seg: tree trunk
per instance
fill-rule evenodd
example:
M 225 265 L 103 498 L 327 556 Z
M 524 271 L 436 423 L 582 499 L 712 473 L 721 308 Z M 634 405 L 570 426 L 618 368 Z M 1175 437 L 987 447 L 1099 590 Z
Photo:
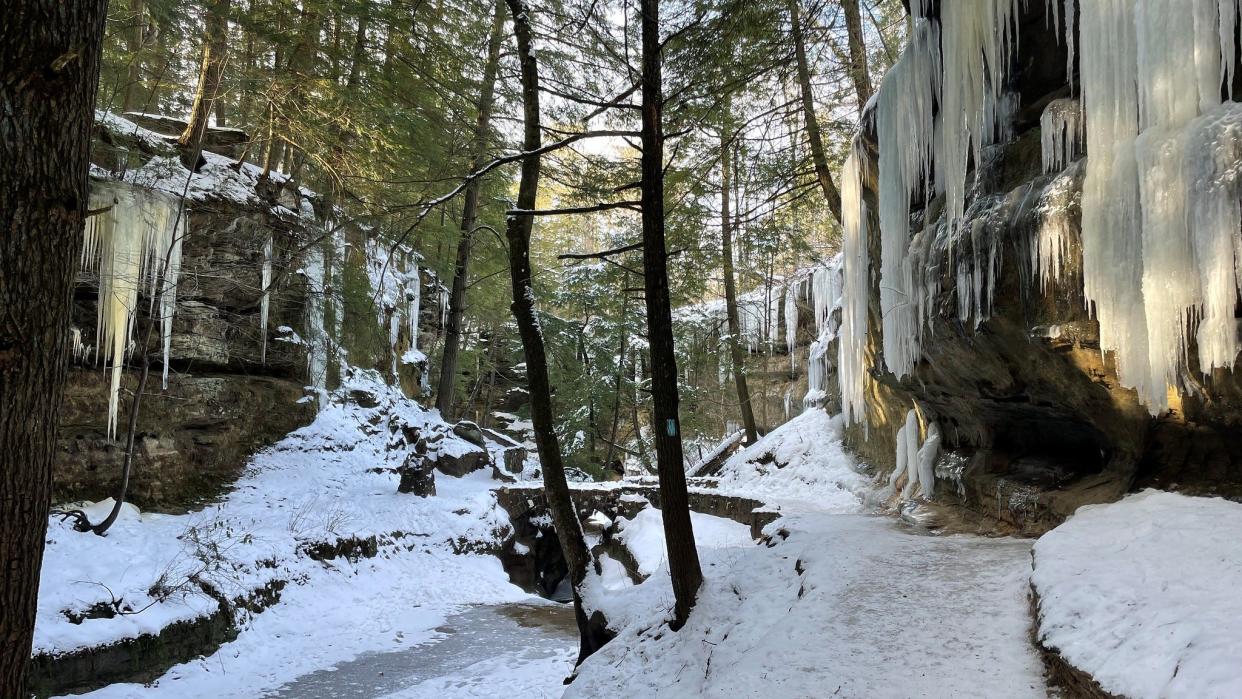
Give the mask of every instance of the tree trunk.
M 269 101 L 270 111 L 269 129 L 283 134 L 289 133 L 292 125 L 286 114 L 297 114 L 304 104 L 307 86 L 313 78 L 310 74 L 318 50 L 320 29 L 320 15 L 318 9 L 303 4 L 300 17 L 299 37 L 290 53 L 282 75 L 279 53 L 275 63 L 276 76 L 273 80 L 273 100 L 281 94 L 275 87 L 285 79 L 293 82 L 285 95 L 288 105 L 282 110 L 277 110 L 275 104 Z M 264 168 L 264 176 L 275 170 L 288 172 L 294 157 L 294 144 L 284 137 L 274 136 L 270 144 Z
M 732 138 L 728 126 L 731 116 L 730 101 L 726 99 L 724 110 L 725 123 L 721 129 L 721 158 L 722 180 L 721 209 L 721 231 L 722 263 L 724 280 L 729 351 L 738 400 L 747 444 L 754 444 L 758 438 L 746 375 L 744 353 L 741 345 L 739 313 L 734 269 L 732 235 L 734 223 L 730 214 L 731 142 Z
M 0 33 L 0 438 L 0 697 L 26 697 L 26 672 L 30 658 L 42 560 L 50 500 L 58 415 L 66 376 L 72 292 L 79 261 L 89 194 L 87 173 L 106 9 L 106 1 L 12 0 L 5 7 L 4 31 Z
M 581 595 L 581 588 L 592 560 L 571 499 L 558 439 L 555 432 L 546 354 L 542 331 L 534 305 L 533 279 L 529 251 L 529 246 L 533 220 L 532 216 L 509 216 L 506 223 L 513 301 L 511 308 L 520 334 L 527 366 L 527 378 L 535 440 L 543 474 L 545 494 L 569 572 L 581 642 L 579 664 L 607 641 L 607 630 L 594 619 L 588 619 Z M 540 111 L 537 58 L 533 50 L 530 11 L 523 0 L 506 0 L 513 19 L 521 74 L 524 126 L 523 150 L 528 153 L 538 150 L 541 144 Z M 523 158 L 516 207 L 523 210 L 535 209 L 541 162 L 538 154 Z
M 371 15 L 371 2 L 364 2 L 360 10 L 354 44 L 351 56 L 350 67 L 345 86 L 348 94 L 352 95 L 360 79 L 362 66 L 366 59 L 367 37 Z
M 624 289 L 627 276 L 623 278 L 622 289 L 622 304 L 619 325 L 619 345 L 616 368 L 614 376 L 614 397 L 612 409 L 612 421 L 606 456 L 604 462 L 605 467 L 610 467 L 618 439 L 618 434 L 620 411 L 620 402 L 624 367 L 628 344 L 628 328 L 626 324 L 629 304 L 629 296 Z
M 632 420 L 637 443 L 637 449 L 641 467 L 648 475 L 653 470 L 641 431 L 641 424 L 639 382 L 642 376 L 641 365 L 641 350 L 635 349 L 632 364 L 634 379 L 632 383 Z
M 841 195 L 831 175 L 824 149 L 820 127 L 815 110 L 814 97 L 803 31 L 801 23 L 799 0 L 786 0 L 791 19 L 791 31 L 794 44 L 797 73 L 806 128 L 817 178 L 830 211 L 838 223 L 841 224 Z
M 664 156 L 662 122 L 662 76 L 659 28 L 659 0 L 641 0 L 642 48 L 642 151 L 641 170 L 643 253 L 648 332 L 652 368 L 653 430 L 657 454 L 659 485 L 668 558 L 675 600 L 674 617 L 670 625 L 675 630 L 685 624 L 702 582 L 702 573 L 692 530 L 685 477 L 685 468 L 678 412 L 678 391 L 664 227 Z
M 856 91 L 858 111 L 860 115 L 873 93 L 873 89 L 869 75 L 868 60 L 859 7 L 859 0 L 839 0 L 844 13 L 848 37 L 849 59 L 849 73 Z
M 126 35 L 126 50 L 129 54 L 128 76 L 122 98 L 121 113 L 132 111 L 141 90 L 141 63 L 142 48 L 146 25 L 143 0 L 129 0 L 129 10 L 132 16 L 133 25 Z
M 467 285 L 470 250 L 476 221 L 482 180 L 477 178 L 469 182 L 464 192 L 463 207 L 453 280 L 450 293 L 449 306 L 436 400 L 436 407 L 444 418 L 448 420 L 452 410 Z M 469 172 L 473 173 L 481 166 L 486 157 L 504 24 L 504 2 L 497 0 L 488 43 L 488 53 L 481 85 Z
M 254 76 L 255 68 L 255 33 L 244 25 L 241 26 L 245 38 L 242 61 L 239 69 L 237 112 L 236 116 L 239 124 L 253 128 L 253 122 L 251 113 L 253 102 L 255 80 Z M 250 15 L 255 13 L 255 0 L 249 0 L 245 12 Z M 251 131 L 247 150 L 253 144 L 257 137 L 255 133 Z
M 202 140 L 219 91 L 227 58 L 228 42 L 227 26 L 231 0 L 216 0 L 207 8 L 199 81 L 187 126 L 177 142 L 182 149 L 182 162 L 189 169 L 196 171 L 201 152 Z

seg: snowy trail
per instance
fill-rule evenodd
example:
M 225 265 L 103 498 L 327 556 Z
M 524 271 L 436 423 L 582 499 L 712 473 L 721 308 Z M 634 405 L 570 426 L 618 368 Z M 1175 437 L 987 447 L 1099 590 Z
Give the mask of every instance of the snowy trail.
M 627 694 L 646 692 L 662 697 L 954 697 L 969 696 L 1046 697 L 1042 665 L 1030 642 L 1027 591 L 1031 542 L 963 536 L 941 537 L 922 535 L 886 517 L 853 514 L 807 514 L 790 516 L 773 525 L 789 534 L 775 545 L 704 551 L 707 581 L 689 624 L 675 635 L 643 623 L 629 624 L 622 635 L 589 661 L 566 697 L 592 697 L 622 690 Z M 645 584 L 629 592 L 659 610 L 668 594 L 666 577 L 663 590 L 640 592 Z

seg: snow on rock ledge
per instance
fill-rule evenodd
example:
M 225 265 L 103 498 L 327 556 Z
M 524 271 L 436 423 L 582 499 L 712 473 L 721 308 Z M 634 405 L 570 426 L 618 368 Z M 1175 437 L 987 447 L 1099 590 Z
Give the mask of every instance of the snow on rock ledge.
M 1032 585 L 1039 598 L 1038 641 L 1047 649 L 1055 651 L 1074 668 L 1092 676 L 1104 691 L 1128 697 L 1242 697 L 1242 538 L 1242 505 L 1219 498 L 1195 498 L 1149 489 L 1115 504 L 1085 507 L 1035 544 Z

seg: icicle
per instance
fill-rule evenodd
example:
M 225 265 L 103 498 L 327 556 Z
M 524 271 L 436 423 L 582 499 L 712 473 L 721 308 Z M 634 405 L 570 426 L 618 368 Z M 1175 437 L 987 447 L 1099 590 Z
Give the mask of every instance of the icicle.
M 923 445 L 918 449 L 915 460 L 917 467 L 917 478 L 923 497 L 929 500 L 934 497 L 935 477 L 935 463 L 939 456 L 941 437 L 938 425 L 933 422 L 928 426 Z
M 880 152 L 879 179 L 881 250 L 880 300 L 885 364 L 899 378 L 911 372 L 918 353 L 918 301 L 907 254 L 909 240 L 911 196 L 924 189 L 931 170 L 931 158 L 935 129 L 933 107 L 940 83 L 939 29 L 937 23 L 921 20 L 916 22 L 911 42 L 885 78 L 879 90 L 876 118 Z
M 1000 110 L 987 108 L 988 103 L 1000 104 L 1012 48 L 1016 42 L 1014 22 L 1017 16 L 1017 0 L 977 0 L 941 3 L 941 47 L 944 72 L 940 92 L 940 138 L 935 145 L 936 186 L 946 194 L 945 215 L 952 231 L 964 216 L 967 171 L 971 158 L 977 166 L 982 160 L 982 148 L 996 129 Z
M 1020 106 L 1020 96 L 1017 92 L 1005 91 L 995 98 L 990 91 L 985 95 L 983 124 L 991 126 L 984 132 L 984 145 L 1001 144 L 1007 143 L 1014 138 L 1014 117 Z
M 896 464 L 894 470 L 890 476 L 889 483 L 890 488 L 894 488 L 898 479 L 904 474 L 908 478 L 902 494 L 902 499 L 908 499 L 913 493 L 913 489 L 918 483 L 918 465 L 919 427 L 917 415 L 914 410 L 909 410 L 896 436 L 895 460 Z
M 1094 38 L 1081 47 L 1080 76 L 1088 155 L 1082 197 L 1082 230 L 1084 294 L 1092 302 L 1099 323 L 1101 351 L 1113 351 L 1117 372 L 1122 384 L 1137 388 L 1143 397 L 1152 394 L 1148 387 L 1147 330 L 1141 299 L 1143 257 L 1137 169 L 1133 145 L 1138 133 L 1137 56 L 1134 4 L 1131 0 L 1101 0 L 1080 5 L 1081 34 Z
M 867 234 L 867 209 L 862 197 L 862 185 L 866 156 L 859 141 L 855 139 L 842 171 L 841 180 L 843 230 L 843 287 L 842 318 L 839 348 L 838 374 L 844 420 L 848 423 L 864 421 L 866 408 L 865 395 L 866 348 L 868 328 L 868 302 L 870 291 L 870 279 Z
M 804 408 L 819 407 L 827 396 L 825 389 L 825 381 L 829 368 L 828 346 L 832 338 L 822 337 L 812 343 L 809 349 L 807 365 L 808 379 L 808 390 L 803 399 Z
M 1038 271 L 1042 291 L 1047 294 L 1050 283 L 1059 281 L 1073 231 L 1073 208 L 1077 203 L 1078 192 L 1075 185 L 1079 164 L 1075 164 L 1052 181 L 1042 192 L 1037 209 L 1041 220 L 1031 240 L 1031 268 Z
M 1067 79 L 1072 93 L 1074 89 L 1074 69 L 1076 64 L 1075 57 L 1076 42 L 1075 37 L 1075 28 L 1076 0 L 1063 0 L 1066 29 L 1067 63 Z M 1061 0 L 1048 0 L 1055 4 Z
M 263 248 L 263 261 L 261 273 L 261 315 L 260 319 L 261 335 L 261 363 L 266 364 L 267 330 L 268 326 L 270 303 L 270 288 L 272 281 L 273 245 L 273 237 L 269 234 Z
M 70 331 L 71 351 L 74 362 L 80 364 L 84 364 L 89 359 L 94 346 L 83 344 L 81 330 L 76 327 L 71 327 Z
M 411 348 L 417 351 L 420 328 L 421 302 L 421 294 L 422 286 L 417 254 L 414 254 L 410 276 L 410 280 L 407 284 L 407 294 L 410 298 L 408 313 L 409 326 L 411 337 Z M 408 290 L 411 283 L 413 290 Z
M 1081 140 L 1083 132 L 1082 112 L 1078 101 L 1070 99 L 1057 99 L 1049 103 L 1041 115 L 1041 144 L 1043 168 L 1045 173 L 1061 171 L 1081 153 Z
M 1233 84 L 1236 67 L 1236 55 L 1237 37 L 1235 33 L 1239 14 L 1239 7 L 1242 3 L 1238 0 L 1218 0 L 1218 7 L 1219 47 L 1222 58 L 1221 68 L 1223 81 L 1227 87 L 1227 94 L 1233 99 Z
M 177 281 L 180 269 L 182 240 L 188 227 L 178 198 L 158 192 L 112 183 L 100 183 L 92 194 L 90 208 L 108 210 L 86 219 L 82 265 L 88 269 L 96 267 L 99 277 L 99 299 L 97 308 L 96 347 L 103 347 L 103 358 L 110 374 L 107 438 L 115 438 L 121 375 L 133 333 L 139 293 L 144 286 L 149 290 L 153 310 L 158 296 L 166 382 Z
M 797 368 L 796 356 L 797 334 L 799 321 L 797 299 L 797 288 L 798 282 L 791 282 L 785 287 L 784 302 L 785 342 L 790 359 L 790 366 L 791 372 Z
M 168 245 L 166 256 L 161 262 L 163 268 L 160 276 L 162 281 L 159 297 L 162 349 L 162 388 L 167 390 L 168 382 L 173 322 L 176 306 L 176 295 L 180 272 L 183 242 L 188 228 L 186 214 L 183 209 L 176 222 L 167 229 L 172 232 L 171 240 L 161 242 Z
M 1242 156 L 1242 105 L 1227 103 L 1192 123 L 1185 143 L 1187 158 L 1187 187 L 1191 197 L 1190 210 L 1195 254 L 1199 264 L 1202 306 L 1197 337 L 1199 367 L 1205 373 L 1219 367 L 1232 367 L 1242 346 L 1239 341 L 1239 326 L 1234 314 L 1238 291 L 1242 286 L 1242 189 L 1240 183 Z
M 326 274 L 324 253 L 321 247 L 315 246 L 308 251 L 303 268 L 308 284 L 308 290 L 306 306 L 306 322 L 308 347 L 308 382 L 322 398 L 326 393 L 327 387 L 328 338 L 325 329 L 325 280 Z
M 822 333 L 824 328 L 829 324 L 832 312 L 841 297 L 841 280 L 839 267 L 830 265 L 815 269 L 811 277 L 812 297 L 815 326 L 817 333 Z

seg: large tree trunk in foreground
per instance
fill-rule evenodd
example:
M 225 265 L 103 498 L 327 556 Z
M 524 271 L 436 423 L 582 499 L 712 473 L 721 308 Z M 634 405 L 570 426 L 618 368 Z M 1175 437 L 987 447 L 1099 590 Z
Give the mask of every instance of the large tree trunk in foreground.
M 88 196 L 89 149 L 106 7 L 106 1 L 12 0 L 5 6 L 4 30 L 0 34 L 0 697 L 25 697 L 25 675 L 30 657 L 41 566 L 51 493 L 51 473 L 59 408 L 66 374 L 72 288 L 79 261 Z
M 758 440 L 757 430 L 746 377 L 743 350 L 741 344 L 739 314 L 732 245 L 733 223 L 730 211 L 731 183 L 731 135 L 727 127 L 730 117 L 730 100 L 725 100 L 725 125 L 721 130 L 721 166 L 722 170 L 721 233 L 722 263 L 724 280 L 729 351 L 745 436 L 746 444 L 753 444 Z
M 587 576 L 591 558 L 580 523 L 571 500 L 559 443 L 555 431 L 546 355 L 542 331 L 534 305 L 533 278 L 528 248 L 534 219 L 528 215 L 510 215 L 506 224 L 513 298 L 512 311 L 519 330 L 527 366 L 527 377 L 535 439 L 542 470 L 546 498 L 569 571 L 580 638 L 579 664 L 607 641 L 606 628 L 588 619 L 581 595 L 581 586 Z M 532 47 L 530 11 L 523 0 L 506 0 L 513 20 L 521 73 L 524 123 L 523 151 L 530 154 L 541 147 L 539 92 L 537 59 Z M 541 162 L 538 154 L 523 158 L 516 207 L 520 210 L 535 210 Z
M 450 419 L 453 402 L 467 286 L 470 250 L 476 223 L 482 178 L 476 178 L 467 184 L 465 191 L 454 275 L 450 293 L 449 306 L 436 400 L 436 406 L 445 420 Z M 469 172 L 473 173 L 481 167 L 486 157 L 504 24 L 504 2 L 497 0 L 488 45 L 488 52 L 481 85 Z
M 847 32 L 850 64 L 849 73 L 856 92 L 858 111 L 860 115 L 874 92 L 869 73 L 868 62 L 859 6 L 859 0 L 839 0 L 844 13 Z
M 803 113 L 814 166 L 817 178 L 830 211 L 838 223 L 842 222 L 841 211 L 841 194 L 831 175 L 823 144 L 822 134 L 815 111 L 814 96 L 807 56 L 804 33 L 801 22 L 800 0 L 788 0 L 787 4 L 791 19 L 791 28 Z
M 228 40 L 227 24 L 232 0 L 215 0 L 207 9 L 199 80 L 187 126 L 177 142 L 182 149 L 182 162 L 188 169 L 196 170 L 209 117 L 213 112 L 222 81 L 225 64 L 227 60 Z
M 685 624 L 703 580 L 690 518 L 678 407 L 679 402 L 665 239 L 664 206 L 661 44 L 659 34 L 659 0 L 642 0 L 642 155 L 641 166 L 643 253 L 648 332 L 652 371 L 653 431 L 657 454 L 659 485 L 668 558 L 675 600 L 674 617 L 670 626 L 675 630 Z

